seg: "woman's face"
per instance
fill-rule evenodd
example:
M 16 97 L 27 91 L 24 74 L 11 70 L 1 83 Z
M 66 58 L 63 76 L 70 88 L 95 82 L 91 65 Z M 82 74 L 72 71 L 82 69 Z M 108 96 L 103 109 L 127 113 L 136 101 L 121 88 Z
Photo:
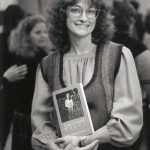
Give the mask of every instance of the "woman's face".
M 42 23 L 37 23 L 33 28 L 30 33 L 30 37 L 32 44 L 36 47 L 42 48 L 46 46 L 48 41 L 48 33 L 46 24 L 41 22 Z
M 85 37 L 90 35 L 91 37 L 91 34 L 95 27 L 96 21 L 97 9 L 95 7 L 89 6 L 89 5 L 86 0 L 80 0 L 79 2 L 74 5 L 67 8 L 67 27 L 70 35 L 71 34 L 72 34 L 78 37 Z

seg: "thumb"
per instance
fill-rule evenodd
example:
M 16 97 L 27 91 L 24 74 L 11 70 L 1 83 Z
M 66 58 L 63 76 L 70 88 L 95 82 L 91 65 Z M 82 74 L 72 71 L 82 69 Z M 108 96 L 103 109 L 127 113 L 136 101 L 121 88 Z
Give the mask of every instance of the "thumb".
M 90 144 L 82 148 L 84 149 L 81 150 L 92 150 L 90 149 L 95 150 L 96 150 L 98 146 L 99 141 L 97 140 L 95 141 L 94 141 Z

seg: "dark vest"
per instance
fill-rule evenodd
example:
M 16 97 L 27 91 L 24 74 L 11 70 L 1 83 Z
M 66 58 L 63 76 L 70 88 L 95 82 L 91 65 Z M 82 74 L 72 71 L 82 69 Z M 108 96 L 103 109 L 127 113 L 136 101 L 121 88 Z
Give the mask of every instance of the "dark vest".
M 112 107 L 114 95 L 114 84 L 115 78 L 119 69 L 120 62 L 121 56 L 121 52 L 122 46 L 114 43 L 113 42 L 109 42 L 104 45 L 100 47 L 97 48 L 95 58 L 95 65 L 94 72 L 92 78 L 87 85 L 84 86 L 84 89 L 89 108 L 93 124 L 95 130 L 102 127 L 103 126 L 108 122 L 110 114 Z M 51 91 L 54 91 L 62 88 L 66 86 L 63 81 L 63 54 L 59 52 L 56 52 L 51 55 L 44 58 L 41 63 L 41 69 L 43 77 L 45 80 L 49 85 Z M 53 127 L 56 127 L 56 131 L 60 130 L 59 129 L 55 111 L 52 117 Z M 60 132 L 57 133 L 60 134 Z

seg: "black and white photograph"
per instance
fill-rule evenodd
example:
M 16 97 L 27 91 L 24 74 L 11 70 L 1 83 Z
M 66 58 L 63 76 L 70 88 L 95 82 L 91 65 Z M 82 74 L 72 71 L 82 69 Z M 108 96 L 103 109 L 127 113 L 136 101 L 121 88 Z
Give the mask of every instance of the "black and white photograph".
M 83 116 L 84 114 L 82 107 L 80 98 L 78 93 L 78 89 L 73 89 L 68 91 L 67 91 L 63 93 L 57 94 L 56 97 L 57 101 L 60 114 L 62 122 L 69 121 Z
M 0 0 L 0 150 L 150 150 L 150 0 Z M 54 105 L 57 100 L 58 106 Z M 77 88 L 73 85 L 80 85 Z M 68 91 L 64 91 L 67 87 Z

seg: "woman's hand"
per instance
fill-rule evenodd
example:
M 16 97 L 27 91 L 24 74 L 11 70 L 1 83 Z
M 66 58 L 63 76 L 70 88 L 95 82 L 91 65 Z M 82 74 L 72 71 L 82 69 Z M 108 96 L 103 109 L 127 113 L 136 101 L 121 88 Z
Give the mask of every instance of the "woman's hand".
M 50 140 L 47 145 L 47 149 L 50 150 L 65 150 L 63 149 L 57 144 L 52 140 Z
M 90 144 L 83 147 L 73 147 L 75 146 L 70 144 L 68 145 L 67 146 L 64 150 L 97 150 L 98 145 L 98 141 L 95 141 L 91 143 Z
M 91 143 L 83 147 L 79 147 L 79 143 L 85 140 L 87 138 L 84 136 L 65 136 L 65 137 L 57 139 L 57 140 L 54 142 L 60 146 L 58 147 L 60 147 L 64 150 L 94 150 L 94 148 L 98 145 L 98 141 L 94 141 Z
M 24 79 L 25 78 L 27 73 L 28 73 L 27 68 L 27 66 L 26 65 L 16 66 L 18 65 L 14 65 L 12 66 L 6 70 L 3 76 L 4 77 L 10 82 L 13 82 Z
M 80 136 L 67 136 L 60 138 L 56 139 L 55 143 L 59 145 L 61 145 L 62 148 L 64 148 L 68 145 L 71 144 L 75 146 L 75 147 L 79 147 L 79 142 L 85 139 L 85 137 L 80 137 L 82 136 L 78 137 Z

